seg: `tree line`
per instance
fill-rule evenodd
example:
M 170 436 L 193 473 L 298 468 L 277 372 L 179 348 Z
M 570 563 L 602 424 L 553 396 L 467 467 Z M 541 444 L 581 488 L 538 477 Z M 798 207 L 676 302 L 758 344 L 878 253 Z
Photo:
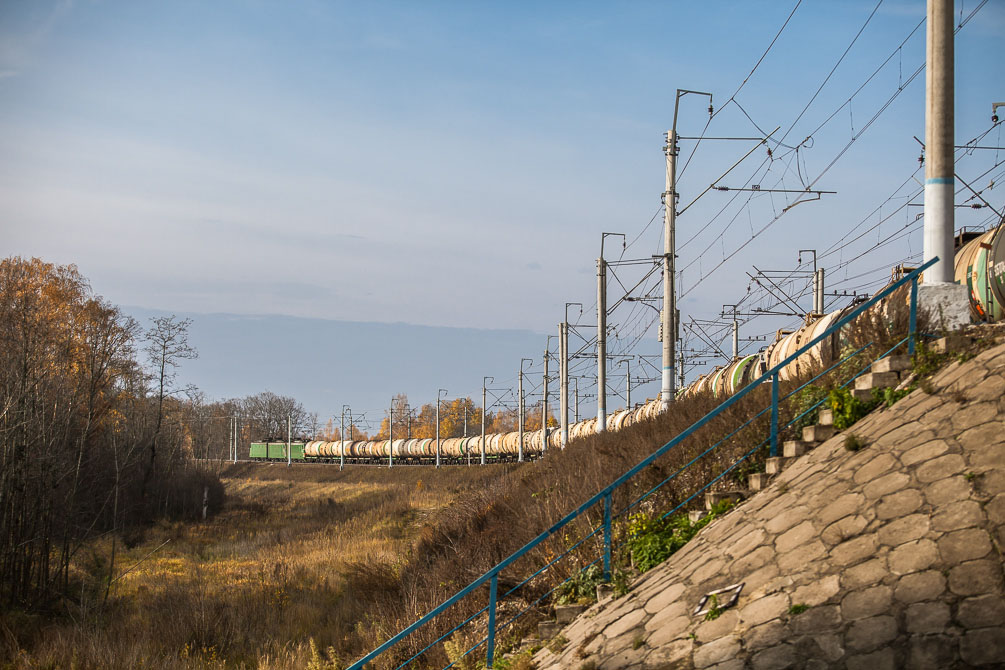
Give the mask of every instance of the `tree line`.
M 295 431 L 317 430 L 317 421 L 294 400 L 266 392 L 238 400 L 210 403 L 198 389 L 178 384 L 178 367 L 198 355 L 187 339 L 190 321 L 172 316 L 153 318 L 145 327 L 96 294 L 74 265 L 62 266 L 14 256 L 0 261 L 0 605 L 44 609 L 69 593 L 81 594 L 81 584 L 75 584 L 70 562 L 86 541 L 104 535 L 111 537 L 110 555 L 104 562 L 104 598 L 122 568 L 115 561 L 120 542 L 138 542 L 145 527 L 158 518 L 193 519 L 220 508 L 224 491 L 216 472 L 199 458 L 227 458 L 232 437 L 230 416 L 241 417 L 241 429 L 256 434 L 285 435 L 287 417 L 293 417 Z

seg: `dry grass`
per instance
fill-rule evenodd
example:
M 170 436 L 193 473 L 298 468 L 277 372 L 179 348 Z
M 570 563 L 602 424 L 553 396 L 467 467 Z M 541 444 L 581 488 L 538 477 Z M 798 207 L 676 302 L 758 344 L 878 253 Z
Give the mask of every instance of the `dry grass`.
M 366 618 L 371 604 L 395 596 L 394 585 L 432 514 L 456 501 L 461 496 L 506 474 L 508 467 L 380 470 L 360 467 L 340 473 L 334 467 L 236 466 L 223 473 L 229 499 L 222 514 L 202 524 L 163 523 L 150 529 L 141 542 L 117 557 L 116 579 L 105 601 L 102 575 L 107 575 L 110 539 L 94 542 L 74 560 L 73 571 L 81 595 L 66 603 L 63 616 L 47 619 L 7 612 L 0 620 L 5 669 L 76 668 L 314 668 L 337 667 L 336 658 L 350 655 L 373 638 Z
M 75 561 L 83 596 L 68 610 L 73 616 L 39 629 L 33 621 L 6 616 L 1 629 L 13 669 L 69 667 L 78 668 L 334 668 L 374 647 L 471 582 L 719 403 L 706 396 L 678 401 L 670 413 L 620 432 L 593 436 L 535 462 L 519 466 L 419 468 L 385 468 L 264 465 L 233 466 L 223 471 L 229 497 L 224 513 L 207 524 L 158 526 L 119 563 L 128 566 L 167 539 L 171 541 L 116 585 L 108 603 L 98 608 L 101 589 L 92 588 L 106 548 L 94 544 L 92 555 Z M 645 470 L 613 498 L 615 511 L 672 474 L 768 404 L 769 390 L 758 388 Z M 678 504 L 768 435 L 768 417 L 763 416 L 675 479 L 642 507 L 662 511 Z M 501 593 L 589 532 L 601 520 L 599 507 L 569 526 L 500 576 Z M 599 553 L 599 541 L 586 541 L 581 555 L 548 571 L 500 606 L 503 621 Z M 374 667 L 382 668 L 415 652 L 486 603 L 481 592 L 411 638 Z M 863 323 L 848 334 L 849 344 L 875 342 L 866 360 L 885 350 L 894 338 L 886 320 L 877 318 Z M 478 618 L 462 639 L 479 639 L 485 623 Z M 424 659 L 430 666 L 446 659 L 441 645 Z M 520 630 L 502 631 L 503 644 L 520 639 Z M 783 417 L 795 415 L 794 401 L 783 406 Z M 542 610 L 520 621 L 528 628 Z

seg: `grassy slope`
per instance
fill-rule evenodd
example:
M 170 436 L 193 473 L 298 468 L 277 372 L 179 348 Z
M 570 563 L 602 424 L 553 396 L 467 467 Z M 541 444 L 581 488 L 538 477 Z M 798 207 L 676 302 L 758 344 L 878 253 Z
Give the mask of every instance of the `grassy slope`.
M 114 574 L 118 576 L 106 602 L 103 597 L 112 545 L 108 539 L 94 543 L 76 558 L 75 569 L 82 596 L 68 608 L 67 616 L 52 621 L 7 615 L 3 619 L 7 660 L 13 668 L 186 668 L 221 667 L 301 668 L 326 656 L 312 652 L 312 646 L 354 650 L 372 638 L 370 631 L 356 629 L 371 603 L 381 599 L 401 567 L 411 559 L 411 549 L 424 531 L 430 516 L 473 490 L 481 490 L 508 472 L 512 467 L 420 469 L 354 468 L 341 473 L 333 466 L 272 466 L 234 465 L 221 473 L 229 496 L 223 513 L 203 524 L 162 524 L 149 530 L 142 542 L 123 553 L 120 543 Z M 355 567 L 366 566 L 360 578 Z

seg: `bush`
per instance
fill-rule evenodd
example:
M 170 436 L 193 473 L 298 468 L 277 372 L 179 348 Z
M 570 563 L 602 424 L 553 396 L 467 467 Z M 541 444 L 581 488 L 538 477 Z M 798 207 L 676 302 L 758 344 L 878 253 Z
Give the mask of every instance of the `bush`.
M 845 388 L 837 388 L 830 391 L 828 395 L 828 403 L 833 412 L 835 428 L 840 431 L 847 429 L 874 409 L 880 403 L 875 397 L 869 401 L 864 402 L 857 399 Z
M 733 505 L 732 501 L 726 500 L 717 504 L 707 515 L 697 522 L 690 522 L 687 512 L 664 518 L 650 516 L 645 513 L 634 514 L 630 520 L 628 545 L 636 568 L 643 573 L 661 563 L 682 547 L 700 530 L 714 519 L 729 510 Z

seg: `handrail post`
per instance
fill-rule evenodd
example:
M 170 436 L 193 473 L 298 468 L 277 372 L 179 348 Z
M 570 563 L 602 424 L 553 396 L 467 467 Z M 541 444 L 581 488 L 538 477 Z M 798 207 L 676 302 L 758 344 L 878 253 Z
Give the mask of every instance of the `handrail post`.
M 771 422 L 770 445 L 770 456 L 773 457 L 777 456 L 778 450 L 778 420 L 779 384 L 779 375 L 777 371 L 772 375 L 771 388 L 772 403 L 771 408 Z
M 913 356 L 915 352 L 915 343 L 917 327 L 917 310 L 918 290 L 917 275 L 912 280 L 911 284 L 910 301 L 909 333 L 908 336 L 908 351 L 909 355 Z
M 490 583 L 490 593 L 488 613 L 489 618 L 488 623 L 487 647 L 486 666 L 487 670 L 492 670 L 494 659 L 495 633 L 496 608 L 498 572 L 492 575 Z
M 609 582 L 611 578 L 611 565 L 612 531 L 611 510 L 612 502 L 612 492 L 608 492 L 604 497 L 604 546 L 603 569 L 603 578 L 605 582 Z

